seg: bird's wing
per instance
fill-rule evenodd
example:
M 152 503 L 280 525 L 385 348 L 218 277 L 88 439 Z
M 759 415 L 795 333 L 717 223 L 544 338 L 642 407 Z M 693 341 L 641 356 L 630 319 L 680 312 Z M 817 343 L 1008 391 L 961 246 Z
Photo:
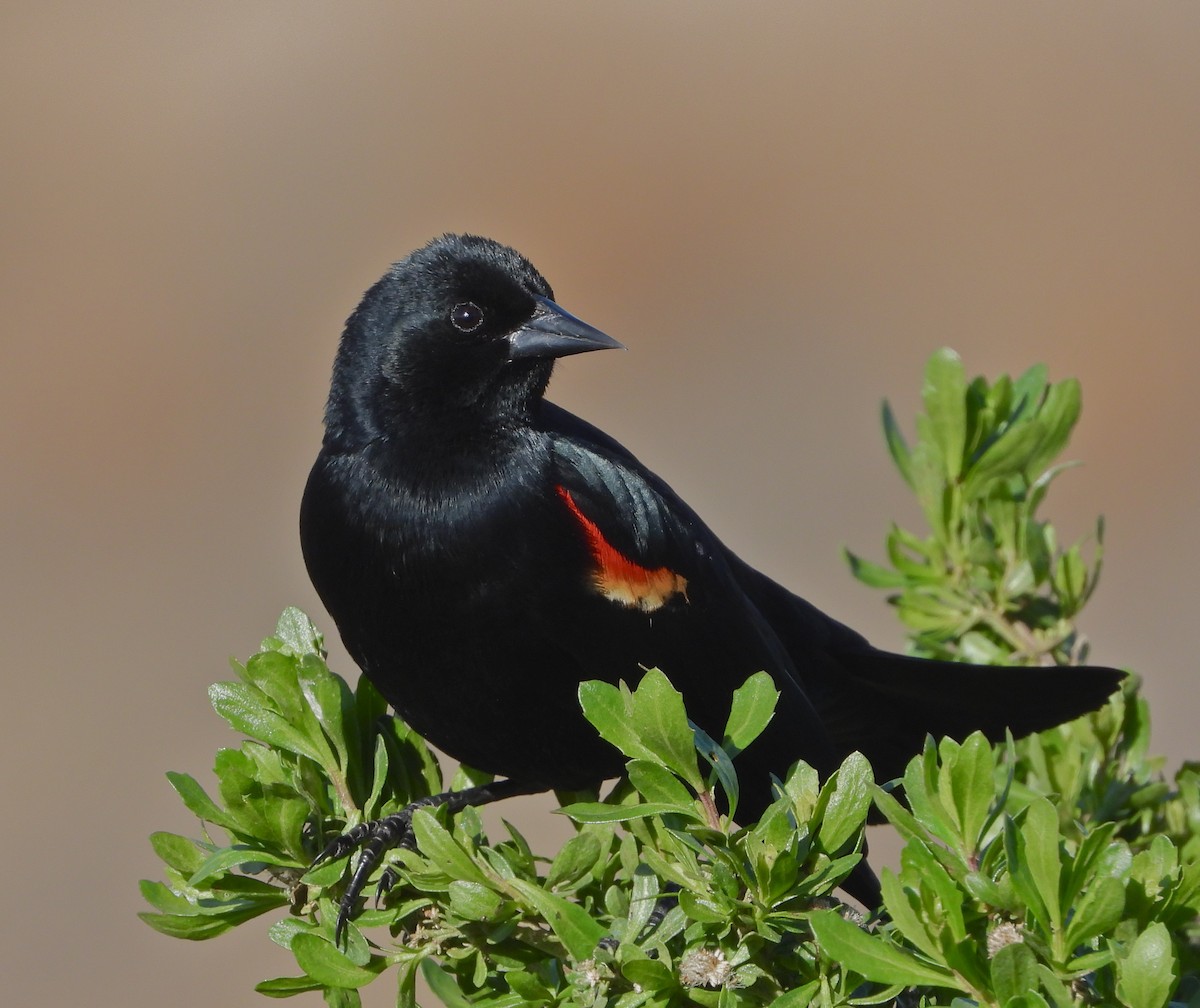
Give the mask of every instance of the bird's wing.
M 649 615 L 639 623 L 655 626 L 653 645 L 666 647 L 659 660 L 687 698 L 689 713 L 710 730 L 721 731 L 732 691 L 753 671 L 769 671 L 780 693 L 775 716 L 763 735 L 739 757 L 739 772 L 744 783 L 741 808 L 747 815 L 758 815 L 771 800 L 770 775 L 783 776 L 799 757 L 828 775 L 841 761 L 808 694 L 805 676 L 797 675 L 790 652 L 738 578 L 737 570 L 745 567 L 670 488 L 609 436 L 553 406 L 542 415 L 543 429 L 551 438 L 560 493 L 568 493 L 579 522 L 593 526 L 601 539 L 635 568 L 626 580 L 642 584 L 625 592 L 601 592 Z M 814 645 L 805 661 L 829 661 Z M 813 608 L 811 617 L 820 625 L 823 616 Z
M 620 549 L 637 562 L 648 565 L 675 565 L 683 572 L 703 571 L 701 575 L 714 579 L 710 590 L 736 597 L 739 604 L 750 604 L 777 635 L 788 654 L 797 661 L 798 677 L 807 685 L 803 668 L 814 655 L 870 647 L 862 636 L 774 582 L 738 558 L 712 532 L 695 513 L 663 480 L 644 467 L 626 448 L 600 430 L 561 409 L 546 402 L 542 422 L 554 441 L 558 475 L 582 512 Z
M 992 667 L 926 660 L 880 651 L 859 634 L 751 567 L 726 548 L 674 492 L 618 443 L 595 428 L 557 408 L 549 407 L 546 427 L 553 432 L 564 481 L 580 509 L 618 550 L 646 567 L 658 567 L 700 580 L 695 589 L 720 598 L 719 610 L 739 614 L 745 632 L 741 638 L 748 651 L 783 653 L 770 669 L 784 693 L 803 695 L 803 706 L 814 711 L 832 753 L 840 757 L 858 749 L 868 757 L 880 780 L 900 776 L 909 758 L 919 752 L 927 734 L 960 738 L 978 729 L 997 742 L 1010 730 L 1017 737 L 1058 724 L 1098 707 L 1119 684 L 1122 674 L 1112 669 Z M 813 729 L 807 711 L 802 720 Z
M 542 403 L 542 428 L 551 436 L 559 495 L 588 533 L 594 553 L 605 544 L 621 558 L 647 571 L 665 569 L 689 579 L 700 573 L 705 557 L 725 552 L 723 546 L 697 516 L 662 480 L 642 465 L 627 449 L 598 429 L 550 403 Z

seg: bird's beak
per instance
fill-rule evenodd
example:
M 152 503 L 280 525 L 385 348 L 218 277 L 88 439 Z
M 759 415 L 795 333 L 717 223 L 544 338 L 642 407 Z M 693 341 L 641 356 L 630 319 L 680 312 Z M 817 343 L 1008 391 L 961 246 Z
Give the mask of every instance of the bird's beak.
M 623 348 L 622 344 L 567 312 L 549 299 L 535 296 L 537 307 L 533 317 L 509 336 L 510 351 L 509 360 L 537 358 L 555 358 L 599 349 Z

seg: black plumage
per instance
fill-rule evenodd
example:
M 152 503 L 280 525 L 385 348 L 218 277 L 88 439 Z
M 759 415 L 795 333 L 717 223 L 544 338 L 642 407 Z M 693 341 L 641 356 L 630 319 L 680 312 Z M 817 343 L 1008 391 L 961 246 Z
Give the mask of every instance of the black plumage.
M 926 661 L 879 651 L 857 634 L 735 557 L 676 494 L 614 439 L 542 398 L 555 358 L 619 344 L 559 309 L 544 278 L 517 252 L 483 237 L 446 235 L 399 261 L 365 296 L 346 326 L 336 357 L 322 449 L 308 481 L 301 512 L 302 545 L 309 573 L 351 656 L 402 717 L 431 742 L 458 760 L 512 780 L 501 792 L 587 787 L 621 772 L 622 758 L 581 718 L 576 691 L 581 680 L 636 681 L 642 667 L 661 667 L 684 695 L 691 718 L 719 738 L 733 690 L 758 669 L 769 671 L 781 693 L 777 714 L 763 735 L 737 759 L 742 789 L 739 818 L 751 822 L 771 800 L 770 779 L 803 758 L 826 775 L 852 750 L 864 752 L 882 781 L 899 775 L 928 733 L 961 738 L 978 728 L 993 740 L 1047 728 L 1100 706 L 1117 686 L 1121 673 L 1099 668 L 995 668 Z M 863 883 L 858 896 L 874 899 L 873 883 Z

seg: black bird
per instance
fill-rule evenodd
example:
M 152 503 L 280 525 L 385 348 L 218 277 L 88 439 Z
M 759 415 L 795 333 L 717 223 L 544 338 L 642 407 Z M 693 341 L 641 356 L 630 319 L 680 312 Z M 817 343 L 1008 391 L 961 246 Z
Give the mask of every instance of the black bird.
M 661 667 L 683 693 L 691 718 L 719 739 L 733 690 L 755 671 L 767 669 L 781 693 L 776 715 L 763 735 L 738 757 L 741 820 L 754 822 L 771 800 L 770 780 L 802 758 L 826 776 L 854 749 L 865 753 L 881 781 L 898 777 L 929 734 L 961 738 L 978 729 L 994 740 L 1045 729 L 1100 706 L 1118 685 L 1122 673 L 1100 668 L 998 668 L 929 661 L 887 653 L 735 557 L 675 493 L 610 436 L 543 399 L 555 358 L 621 345 L 558 307 L 542 275 L 516 251 L 484 237 L 447 234 L 405 257 L 368 291 L 347 324 L 335 358 L 324 441 L 302 499 L 301 536 L 307 569 L 351 656 L 403 719 L 449 756 L 506 779 L 445 800 L 454 808 L 514 794 L 590 787 L 623 771 L 622 757 L 581 718 L 576 690 L 582 680 L 636 681 L 642 667 Z M 359 827 L 333 843 L 321 857 L 340 856 L 365 840 L 368 844 L 342 908 L 343 923 L 384 849 L 404 839 L 410 812 Z M 846 888 L 869 906 L 878 903 L 878 885 L 866 864 Z

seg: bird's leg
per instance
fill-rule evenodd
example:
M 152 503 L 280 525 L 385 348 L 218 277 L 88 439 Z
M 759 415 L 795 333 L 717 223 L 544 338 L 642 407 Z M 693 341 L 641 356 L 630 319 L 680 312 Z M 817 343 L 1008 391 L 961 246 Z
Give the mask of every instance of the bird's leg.
M 468 806 L 479 806 L 510 797 L 547 790 L 544 786 L 507 780 L 503 780 L 454 792 L 445 792 L 419 799 L 397 812 L 377 820 L 361 823 L 331 841 L 313 862 L 313 866 L 345 856 L 359 846 L 363 848 L 359 861 L 346 891 L 338 905 L 338 917 L 335 930 L 335 940 L 340 944 L 349 920 L 368 879 L 386 852 L 398 846 L 416 849 L 411 826 L 412 816 L 417 809 L 446 805 L 452 814 Z M 386 892 L 392 881 L 385 878 L 381 883 L 381 892 Z

